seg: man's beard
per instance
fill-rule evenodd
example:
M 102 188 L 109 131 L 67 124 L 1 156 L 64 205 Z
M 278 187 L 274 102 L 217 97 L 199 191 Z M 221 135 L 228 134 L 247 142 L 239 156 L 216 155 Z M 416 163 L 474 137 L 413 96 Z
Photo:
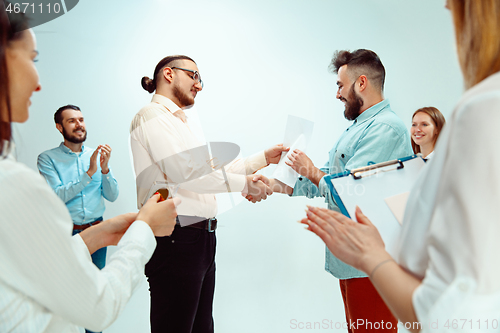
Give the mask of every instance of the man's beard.
M 62 132 L 62 133 L 65 140 L 77 144 L 82 143 L 86 140 L 87 136 L 87 134 L 86 129 L 84 135 L 82 138 L 70 135 L 65 129 L 64 126 Z M 76 130 L 78 130 L 77 128 Z
M 181 91 L 177 85 L 174 85 L 173 88 L 173 94 L 177 99 L 181 105 L 178 105 L 182 108 L 193 105 L 194 103 L 194 98 L 191 96 Z
M 354 120 L 359 116 L 361 107 L 363 106 L 363 100 L 355 93 L 354 88 L 354 84 L 353 84 L 350 91 L 348 96 L 349 100 L 346 100 L 345 105 L 344 117 L 348 120 Z

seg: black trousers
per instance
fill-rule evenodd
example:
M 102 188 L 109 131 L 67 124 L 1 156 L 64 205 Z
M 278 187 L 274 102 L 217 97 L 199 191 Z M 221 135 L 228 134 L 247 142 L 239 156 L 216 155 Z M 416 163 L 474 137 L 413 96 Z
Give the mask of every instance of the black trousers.
M 214 327 L 212 313 L 213 298 L 215 285 L 215 259 L 216 241 L 215 232 L 210 233 L 206 230 L 176 226 L 171 236 L 165 237 L 156 237 L 157 245 L 155 252 L 145 268 L 145 273 L 148 279 L 151 299 L 151 305 L 150 320 L 152 333 L 214 333 Z

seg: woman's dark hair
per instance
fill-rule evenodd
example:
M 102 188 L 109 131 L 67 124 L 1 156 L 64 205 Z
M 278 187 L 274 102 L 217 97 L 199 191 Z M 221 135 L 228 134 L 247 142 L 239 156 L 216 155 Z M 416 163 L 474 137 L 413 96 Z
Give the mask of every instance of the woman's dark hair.
M 10 142 L 12 134 L 11 125 L 11 108 L 9 92 L 9 80 L 7 71 L 6 54 L 6 50 L 11 42 L 20 39 L 22 31 L 29 28 L 28 21 L 25 15 L 21 13 L 7 13 L 5 9 L 10 3 L 6 1 L 0 0 L 0 156 L 2 156 L 4 147 L 4 142 Z
M 159 75 L 165 67 L 173 67 L 177 61 L 182 60 L 188 60 L 194 63 L 196 62 L 188 56 L 180 55 L 174 55 L 172 56 L 168 56 L 164 58 L 159 62 L 155 68 L 154 74 L 152 79 L 146 76 L 141 79 L 141 84 L 144 89 L 150 93 L 152 93 L 156 90 L 158 77 Z
M 446 122 L 445 118 L 442 114 L 437 108 L 433 107 L 424 107 L 415 111 L 412 117 L 412 121 L 417 113 L 421 112 L 427 114 L 431 119 L 434 124 L 436 131 L 436 135 L 435 135 L 433 144 L 435 144 Z M 421 152 L 420 146 L 416 144 L 412 138 L 411 143 L 414 153 L 416 154 Z

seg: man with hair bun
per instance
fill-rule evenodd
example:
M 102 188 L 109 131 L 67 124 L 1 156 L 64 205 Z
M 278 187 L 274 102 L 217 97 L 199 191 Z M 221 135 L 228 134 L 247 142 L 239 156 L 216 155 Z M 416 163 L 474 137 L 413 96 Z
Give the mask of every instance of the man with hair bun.
M 354 122 L 342 135 L 329 153 L 329 160 L 323 168 L 317 168 L 305 153 L 297 149 L 288 154 L 290 161 L 285 162 L 301 175 L 293 188 L 289 187 L 274 179 L 269 180 L 271 189 L 275 192 L 285 193 L 294 196 L 306 196 L 310 198 L 323 196 L 328 203 L 328 209 L 339 211 L 323 178 L 326 174 L 334 174 L 368 165 L 372 163 L 378 163 L 411 155 L 412 151 L 409 134 L 402 120 L 392 111 L 388 100 L 384 99 L 383 92 L 385 77 L 385 68 L 375 52 L 363 48 L 352 52 L 343 50 L 335 53 L 330 66 L 331 70 L 338 74 L 337 81 L 338 89 L 336 97 L 345 104 L 344 117 Z M 370 332 L 365 325 L 350 326 L 361 322 L 384 323 L 379 331 L 397 332 L 397 321 L 378 294 L 366 274 L 338 260 L 326 248 L 326 270 L 339 279 L 349 332 Z M 259 175 L 257 179 L 266 179 Z
M 157 247 L 145 270 L 150 287 L 151 303 L 150 323 L 152 333 L 164 332 L 187 333 L 212 333 L 214 329 L 212 311 L 215 282 L 215 259 L 216 239 L 215 235 L 217 207 L 214 193 L 235 192 L 249 193 L 260 200 L 273 193 L 263 181 L 253 181 L 253 173 L 271 163 L 278 163 L 282 152 L 288 150 L 281 145 L 277 145 L 247 158 L 234 160 L 224 166 L 224 173 L 217 166 L 216 157 L 203 154 L 205 145 L 195 134 L 196 130 L 185 111 L 194 104 L 196 95 L 204 88 L 196 63 L 186 55 L 167 56 L 157 64 L 152 78 L 142 77 L 141 86 L 150 93 L 156 92 L 151 102 L 137 113 L 131 124 L 131 145 L 136 176 L 138 207 L 157 189 L 163 186 L 169 190 L 170 195 L 181 198 L 183 203 L 177 207 L 178 223 L 170 237 L 157 237 Z

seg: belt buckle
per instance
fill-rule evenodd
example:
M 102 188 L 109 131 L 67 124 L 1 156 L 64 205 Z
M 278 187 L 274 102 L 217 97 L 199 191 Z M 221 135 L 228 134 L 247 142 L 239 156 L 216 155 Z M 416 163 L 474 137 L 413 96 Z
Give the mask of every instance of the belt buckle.
M 215 230 L 214 228 L 212 231 L 212 223 L 215 219 L 216 222 L 216 218 L 209 218 L 208 220 L 208 224 L 207 228 L 208 232 L 214 232 Z

